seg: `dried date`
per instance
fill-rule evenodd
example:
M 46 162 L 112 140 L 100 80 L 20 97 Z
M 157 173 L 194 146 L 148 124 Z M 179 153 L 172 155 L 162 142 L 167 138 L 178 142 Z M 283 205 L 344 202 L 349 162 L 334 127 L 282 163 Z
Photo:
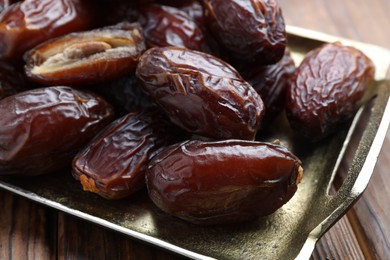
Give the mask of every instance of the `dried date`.
M 126 1 L 120 0 L 99 0 L 98 4 L 95 0 L 95 6 L 97 6 L 99 11 L 101 21 L 103 25 L 107 25 L 114 24 L 122 22 L 136 22 L 138 18 L 139 14 L 139 9 L 138 11 L 139 6 L 156 2 L 153 0 L 124 0 Z
M 286 108 L 287 114 L 291 127 L 301 136 L 310 141 L 318 141 L 337 130 L 344 123 L 351 119 L 363 101 L 370 92 L 368 88 L 374 77 L 374 66 L 371 60 L 360 51 L 352 47 L 346 46 L 336 42 L 323 45 L 308 53 L 297 69 L 291 86 L 288 91 Z
M 239 74 L 236 70 L 225 62 L 211 55 L 197 51 L 174 47 L 151 48 L 142 55 L 137 67 L 136 74 L 139 79 L 144 90 L 167 114 L 173 123 L 193 134 L 219 139 L 228 139 L 232 138 L 243 139 L 254 139 L 264 112 L 264 105 L 259 95 Z
M 287 43 L 284 19 L 279 5 L 276 0 L 254 0 L 250 1 L 234 0 L 204 0 L 205 14 L 210 31 L 215 35 L 218 40 L 231 54 L 235 58 L 251 62 L 266 64 L 271 64 L 275 63 L 281 59 L 284 53 Z
M 180 141 L 178 133 L 168 120 L 160 115 L 155 109 L 151 111 L 139 112 L 130 113 L 113 122 L 106 128 L 87 146 L 77 155 L 73 161 L 73 175 L 75 179 L 80 181 L 84 190 L 96 193 L 107 199 L 120 199 L 128 196 L 145 187 L 145 173 L 146 167 L 150 160 L 164 147 L 177 141 Z
M 108 81 L 134 71 L 139 57 L 146 48 L 141 28 L 137 24 L 121 23 L 116 25 L 84 32 L 79 32 L 73 33 L 42 43 L 26 53 L 25 58 L 26 62 L 25 71 L 28 78 L 33 81 L 49 85 L 77 85 Z
M 287 49 L 282 59 L 278 62 L 274 64 L 265 66 L 263 65 L 257 66 L 245 64 L 245 67 L 239 69 L 243 76 L 253 87 L 260 95 L 265 105 L 266 111 L 263 122 L 263 125 L 269 123 L 277 117 L 284 109 L 286 101 L 286 96 L 287 90 L 291 84 L 292 78 L 296 68 L 295 64 Z
M 130 74 L 111 81 L 98 84 L 91 86 L 91 89 L 106 99 L 109 103 L 113 105 L 115 109 L 115 113 L 118 115 L 124 115 L 130 112 L 149 109 L 157 106 L 156 104 L 150 100 L 150 99 L 143 91 L 134 73 L 130 73 Z
M 113 118 L 113 111 L 110 105 L 94 94 L 88 92 L 80 91 L 67 87 L 47 87 L 23 92 L 0 100 L 0 111 L 2 115 L 0 119 L 0 175 L 12 174 L 29 175 L 37 175 L 56 172 L 62 170 L 70 165 L 74 155 L 102 128 L 108 124 Z
M 208 45 L 206 35 L 198 25 L 186 12 L 174 7 L 155 4 L 143 6 L 139 9 L 140 16 L 138 21 L 141 23 L 144 33 L 146 41 L 149 47 L 161 46 L 170 46 L 183 47 L 210 53 L 211 51 Z
M 205 142 L 193 140 L 169 147 L 156 156 L 149 165 L 146 174 L 146 182 L 150 197 L 159 208 L 172 215 L 193 223 L 205 225 L 218 224 L 224 224 L 251 220 L 257 217 L 271 214 L 287 202 L 295 193 L 303 174 L 300 160 L 285 148 L 278 145 L 251 141 L 229 140 L 214 142 Z
M 2 14 L 0 18 L 0 59 L 20 59 L 24 53 L 26 51 L 40 43 L 52 38 L 72 32 L 90 29 L 93 24 L 92 10 L 83 1 L 75 0 L 63 0 L 59 1 L 43 0 L 26 0 L 14 4 L 8 7 Z
M 190 17 L 200 25 L 200 26 L 205 27 L 205 23 L 204 10 L 203 5 L 199 2 L 201 1 L 193 0 L 184 0 L 180 1 L 172 0 L 159 0 L 158 2 L 159 4 L 173 6 L 185 12 Z

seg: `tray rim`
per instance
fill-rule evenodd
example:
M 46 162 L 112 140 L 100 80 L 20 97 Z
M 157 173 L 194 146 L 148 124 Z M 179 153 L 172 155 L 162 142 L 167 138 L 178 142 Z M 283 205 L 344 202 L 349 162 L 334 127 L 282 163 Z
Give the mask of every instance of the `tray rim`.
M 103 219 L 81 211 L 73 209 L 69 207 L 65 206 L 60 203 L 47 199 L 32 192 L 27 191 L 13 185 L 5 184 L 0 180 L 0 188 L 6 190 L 23 197 L 42 204 L 49 207 L 56 209 L 87 221 L 91 222 L 132 237 L 167 250 L 174 252 L 180 255 L 188 257 L 194 259 L 198 259 L 211 260 L 216 258 L 210 257 L 200 254 L 194 252 L 180 247 L 164 241 L 160 239 L 147 235 L 143 233 L 126 228 Z
M 348 193 L 347 190 L 347 199 L 340 204 L 332 212 L 309 233 L 305 242 L 295 259 L 309 259 L 315 248 L 317 242 L 347 211 L 363 194 L 367 187 L 371 178 L 384 142 L 386 138 L 387 132 L 390 128 L 390 96 L 389 96 L 378 127 L 374 138 L 362 166 L 357 174 L 357 177 Z M 335 197 L 340 195 L 340 193 L 344 187 L 342 186 L 336 194 Z M 385 83 L 390 88 L 390 80 Z M 355 159 L 357 155 L 353 158 Z
M 24 189 L 18 187 L 4 182 L 0 180 L 0 188 L 44 205 L 58 210 L 113 230 L 158 247 L 192 259 L 215 259 L 215 258 L 200 254 L 146 234 L 132 230 L 106 220 L 78 210 L 73 209 Z M 348 203 L 351 204 L 363 193 L 367 186 L 371 177 L 388 130 L 390 123 L 390 97 L 389 97 L 378 128 L 372 144 L 352 190 L 353 200 Z M 294 26 L 288 25 L 286 27 L 287 33 L 298 37 L 324 42 L 329 42 L 340 41 L 349 45 L 359 45 L 365 48 L 373 49 L 384 54 L 384 61 L 388 57 L 388 61 L 385 70 L 376 74 L 376 80 L 381 80 L 386 79 L 386 72 L 390 67 L 390 50 L 376 45 L 365 43 L 312 30 Z M 337 221 L 332 218 L 338 214 L 339 207 L 345 207 L 345 205 L 340 205 L 322 222 L 310 232 L 296 259 L 309 259 L 319 238 Z M 362 179 L 360 175 L 363 170 L 367 172 Z M 326 226 L 326 231 L 322 228 Z

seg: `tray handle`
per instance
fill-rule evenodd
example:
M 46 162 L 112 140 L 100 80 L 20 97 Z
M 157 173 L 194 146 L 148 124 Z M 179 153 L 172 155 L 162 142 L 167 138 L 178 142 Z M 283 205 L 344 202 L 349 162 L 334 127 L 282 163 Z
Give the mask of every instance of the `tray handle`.
M 390 80 L 383 80 L 378 82 L 379 93 L 385 93 L 376 97 L 377 100 L 373 108 L 366 128 L 357 149 L 351 165 L 348 170 L 347 175 L 342 185 L 334 195 L 328 197 L 328 211 L 323 214 L 328 216 L 310 232 L 306 241 L 296 259 L 309 259 L 319 238 L 336 223 L 339 218 L 350 208 L 354 205 L 367 187 L 373 172 L 390 124 Z

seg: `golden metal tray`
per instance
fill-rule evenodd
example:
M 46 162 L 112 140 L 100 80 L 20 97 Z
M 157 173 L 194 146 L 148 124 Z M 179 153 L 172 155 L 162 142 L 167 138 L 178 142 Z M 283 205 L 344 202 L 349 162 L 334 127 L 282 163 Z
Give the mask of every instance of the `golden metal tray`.
M 281 134 L 277 132 L 273 133 L 270 138 L 278 138 L 302 159 L 305 170 L 304 177 L 294 198 L 272 215 L 247 223 L 215 227 L 201 227 L 190 224 L 169 216 L 157 209 L 148 198 L 146 190 L 120 201 L 107 201 L 93 194 L 83 192 L 79 183 L 74 180 L 68 172 L 48 176 L 26 177 L 4 176 L 0 177 L 0 187 L 30 199 L 73 215 L 190 258 L 201 259 L 309 259 L 314 249 L 316 241 L 345 213 L 364 191 L 370 179 L 390 122 L 390 82 L 384 79 L 390 64 L 390 51 L 379 47 L 346 40 L 299 28 L 289 26 L 289 47 L 297 64 L 309 50 L 325 42 L 340 41 L 358 48 L 366 53 L 376 64 L 376 78 L 377 96 L 360 110 L 349 126 L 335 135 L 316 145 L 303 144 L 291 137 L 287 129 Z M 339 166 L 346 164 L 349 170 L 340 173 Z M 333 181 L 336 176 L 340 187 L 335 191 Z

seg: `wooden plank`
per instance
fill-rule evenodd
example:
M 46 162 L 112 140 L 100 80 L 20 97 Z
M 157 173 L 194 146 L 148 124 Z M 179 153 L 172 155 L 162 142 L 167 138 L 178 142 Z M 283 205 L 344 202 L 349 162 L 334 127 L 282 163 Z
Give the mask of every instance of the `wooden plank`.
M 175 259 L 179 260 L 183 258 L 175 254 L 161 250 L 139 241 L 130 238 L 124 235 L 106 229 L 102 227 L 67 214 L 59 213 L 58 226 L 58 260 L 64 259 L 68 260 L 75 259 L 126 259 L 130 260 L 145 259 L 166 260 L 171 259 Z
M 37 204 L 8 192 L 0 190 L 0 199 L 1 217 L 0 226 L 0 259 L 55 259 L 57 251 L 56 249 L 57 231 L 57 215 L 56 211 Z
M 390 183 L 390 176 L 389 172 L 390 166 L 390 131 L 388 131 L 384 146 L 378 159 L 378 163 L 367 189 L 362 197 L 353 208 L 353 212 L 349 216 L 356 227 L 355 233 L 363 240 L 361 244 L 365 244 L 366 246 L 365 250 L 371 251 L 371 255 L 378 259 L 390 259 L 390 205 L 389 201 L 390 195 L 390 186 L 387 184 Z
M 353 260 L 366 259 L 355 236 L 354 231 L 348 219 L 344 217 L 333 226 L 316 245 L 316 249 L 313 254 L 311 258 L 312 260 L 333 259 L 349 259 Z
M 387 31 L 390 26 L 389 9 L 390 11 L 390 1 L 386 0 L 345 0 L 341 1 L 335 0 L 318 0 L 314 1 L 290 0 L 279 0 L 287 24 L 293 25 L 305 28 L 319 31 L 330 34 L 349 38 L 390 48 L 390 41 Z

